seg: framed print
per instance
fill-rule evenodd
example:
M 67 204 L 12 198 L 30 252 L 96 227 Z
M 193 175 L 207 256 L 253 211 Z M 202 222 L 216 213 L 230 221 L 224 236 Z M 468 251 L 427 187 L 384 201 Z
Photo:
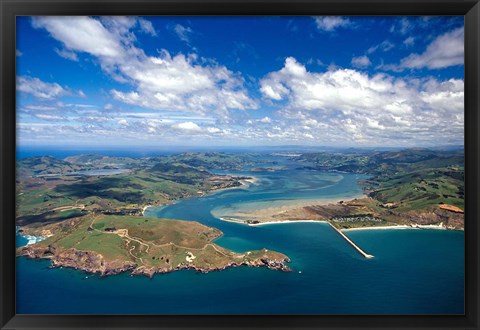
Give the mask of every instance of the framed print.
M 270 2 L 107 1 L 92 5 L 86 2 L 2 1 L 1 234 L 2 329 L 69 328 L 358 328 L 478 328 L 478 113 L 479 6 L 477 1 L 374 2 Z

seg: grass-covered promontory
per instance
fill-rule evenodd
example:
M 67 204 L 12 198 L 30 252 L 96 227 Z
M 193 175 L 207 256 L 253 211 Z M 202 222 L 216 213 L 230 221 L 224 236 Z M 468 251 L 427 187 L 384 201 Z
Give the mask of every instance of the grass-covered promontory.
M 104 275 L 116 274 L 125 271 L 130 271 L 134 274 L 143 274 L 151 277 L 156 273 L 165 273 L 182 269 L 192 269 L 202 272 L 206 272 L 244 265 L 289 271 L 285 263 L 289 261 L 288 257 L 280 253 L 266 249 L 237 253 L 221 247 L 211 241 L 222 235 L 221 231 L 192 221 L 171 220 L 130 216 L 112 216 L 91 214 L 86 216 L 46 225 L 33 224 L 21 228 L 27 234 L 47 237 L 44 241 L 17 249 L 17 254 L 33 258 L 49 258 L 54 266 L 71 267 L 93 273 Z

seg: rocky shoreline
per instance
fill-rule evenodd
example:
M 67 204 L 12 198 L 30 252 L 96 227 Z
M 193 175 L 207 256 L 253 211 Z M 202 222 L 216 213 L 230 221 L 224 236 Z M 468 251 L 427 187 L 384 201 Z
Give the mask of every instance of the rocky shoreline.
M 98 274 L 102 276 L 116 275 L 125 272 L 131 272 L 131 275 L 143 275 L 151 278 L 156 274 L 163 274 L 186 269 L 194 270 L 201 273 L 206 273 L 223 270 L 232 267 L 248 266 L 249 267 L 265 267 L 272 270 L 279 270 L 287 272 L 293 271 L 285 264 L 291 261 L 288 257 L 284 256 L 272 259 L 266 258 L 259 258 L 249 261 L 233 262 L 229 262 L 221 267 L 199 267 L 193 264 L 183 263 L 166 268 L 140 266 L 136 263 L 132 261 L 120 260 L 108 261 L 99 253 L 92 251 L 82 251 L 74 248 L 62 249 L 49 245 L 30 245 L 17 248 L 17 256 L 24 256 L 33 259 L 50 259 L 53 268 L 65 267 L 83 271 L 89 273 Z

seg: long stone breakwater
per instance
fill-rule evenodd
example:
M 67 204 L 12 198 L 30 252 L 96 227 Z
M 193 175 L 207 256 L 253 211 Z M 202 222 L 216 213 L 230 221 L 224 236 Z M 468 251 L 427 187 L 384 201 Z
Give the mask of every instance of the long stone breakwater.
M 368 259 L 373 258 L 374 258 L 374 256 L 366 253 L 359 247 L 350 239 L 342 232 L 329 222 L 328 222 L 331 227 L 341 236 L 350 244 L 363 256 Z

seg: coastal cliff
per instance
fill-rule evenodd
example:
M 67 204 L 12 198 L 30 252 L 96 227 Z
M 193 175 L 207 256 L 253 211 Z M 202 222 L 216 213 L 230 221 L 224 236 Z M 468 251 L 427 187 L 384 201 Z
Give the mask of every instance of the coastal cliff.
M 285 264 L 291 261 L 288 257 L 281 255 L 274 257 L 265 255 L 264 257 L 256 258 L 252 260 L 234 261 L 227 262 L 223 265 L 210 267 L 206 266 L 200 266 L 186 262 L 178 264 L 174 267 L 160 267 L 139 265 L 134 262 L 126 260 L 116 260 L 110 261 L 105 259 L 101 254 L 93 251 L 81 251 L 73 248 L 69 249 L 60 249 L 52 246 L 36 245 L 23 246 L 17 250 L 17 256 L 23 256 L 34 259 L 50 259 L 53 267 L 65 267 L 80 270 L 89 273 L 94 273 L 103 276 L 113 275 L 125 272 L 131 272 L 132 275 L 144 275 L 151 278 L 156 274 L 162 274 L 185 269 L 190 269 L 202 273 L 208 273 L 214 271 L 224 270 L 231 267 L 238 267 L 242 266 L 255 267 L 265 267 L 272 270 L 293 271 Z
M 37 259 L 50 259 L 53 267 L 68 267 L 103 276 L 129 272 L 133 275 L 143 275 L 151 277 L 155 274 L 167 273 L 184 269 L 189 269 L 204 273 L 242 266 L 255 267 L 265 267 L 272 270 L 291 271 L 287 264 L 290 260 L 286 255 L 265 249 L 236 253 L 210 242 L 223 234 L 218 230 L 190 221 L 153 219 L 150 223 L 146 217 L 91 215 L 85 217 L 49 225 L 50 236 L 38 243 L 17 248 L 17 255 Z M 30 228 L 25 229 L 30 234 L 35 234 L 37 230 Z M 139 228 L 140 223 L 144 228 Z M 42 226 L 42 231 L 47 230 Z

